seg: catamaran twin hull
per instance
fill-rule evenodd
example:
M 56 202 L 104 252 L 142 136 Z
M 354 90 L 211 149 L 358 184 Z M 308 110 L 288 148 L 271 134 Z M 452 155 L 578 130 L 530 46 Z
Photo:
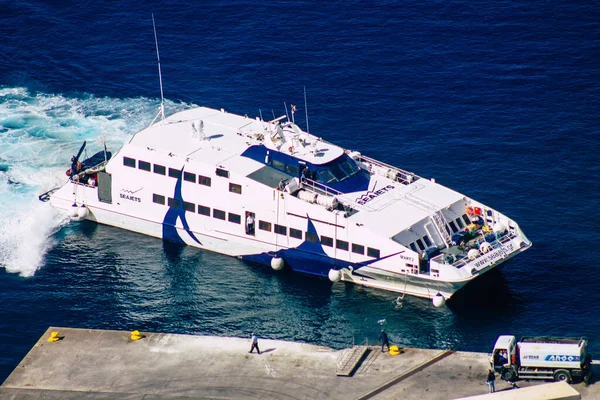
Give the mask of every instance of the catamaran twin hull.
M 39 197 L 76 218 L 84 218 L 104 224 L 269 265 L 277 271 L 283 268 L 382 289 L 427 298 L 449 298 L 465 284 L 532 246 L 515 221 L 495 210 L 435 182 L 327 142 L 302 130 L 285 116 L 269 121 L 231 114 L 224 111 L 200 107 L 177 113 L 137 133 L 112 157 L 104 151 L 81 163 L 74 156 L 67 184 Z

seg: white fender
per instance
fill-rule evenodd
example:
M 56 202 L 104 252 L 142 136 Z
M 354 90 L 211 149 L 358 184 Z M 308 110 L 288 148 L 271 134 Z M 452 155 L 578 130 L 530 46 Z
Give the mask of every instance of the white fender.
M 437 308 L 441 307 L 446 304 L 446 300 L 443 295 L 442 295 L 438 292 L 432 299 L 433 305 Z
M 89 212 L 86 206 L 85 205 L 81 205 L 77 210 L 77 216 L 81 219 L 82 219 L 86 218 Z
M 334 269 L 330 269 L 328 273 L 328 276 L 331 282 L 335 282 L 333 283 L 340 281 L 341 277 L 341 271 Z
M 279 257 L 273 257 L 271 260 L 271 266 L 273 270 L 278 271 L 282 270 L 285 264 L 283 259 Z
M 71 218 L 75 218 L 77 217 L 78 209 L 77 205 L 74 203 L 67 211 L 68 216 Z

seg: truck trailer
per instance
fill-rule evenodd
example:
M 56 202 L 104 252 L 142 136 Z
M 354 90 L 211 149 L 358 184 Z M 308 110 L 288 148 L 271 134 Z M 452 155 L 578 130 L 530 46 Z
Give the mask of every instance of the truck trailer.
M 513 335 L 500 335 L 496 342 L 490 360 L 492 370 L 499 373 L 502 379 L 508 381 L 513 381 L 517 379 L 539 379 L 572 382 L 573 378 L 581 378 L 586 385 L 591 377 L 591 355 L 587 353 L 587 345 L 588 341 L 586 337 L 575 338 L 563 337 L 523 337 L 519 343 Z

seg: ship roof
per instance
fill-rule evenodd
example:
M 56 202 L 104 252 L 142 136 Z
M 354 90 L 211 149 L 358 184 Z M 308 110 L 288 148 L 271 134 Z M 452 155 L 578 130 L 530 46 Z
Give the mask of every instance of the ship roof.
M 344 150 L 340 147 L 324 141 L 317 137 L 303 131 L 296 125 L 289 121 L 285 122 L 280 118 L 270 122 L 229 113 L 223 110 L 218 110 L 205 107 L 198 107 L 176 113 L 135 134 L 128 144 L 165 153 L 171 155 L 218 165 L 229 164 L 230 167 L 240 168 L 241 171 L 251 172 L 259 167 L 255 161 L 237 157 L 252 145 L 263 145 L 271 150 L 280 152 L 317 165 L 330 162 L 341 156 Z M 245 167 L 252 167 L 249 171 Z

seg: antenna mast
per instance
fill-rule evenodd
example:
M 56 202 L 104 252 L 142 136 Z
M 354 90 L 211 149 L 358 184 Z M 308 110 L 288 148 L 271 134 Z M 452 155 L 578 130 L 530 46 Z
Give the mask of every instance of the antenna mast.
M 307 133 L 310 133 L 309 129 L 308 118 L 307 102 L 306 95 L 306 88 L 304 85 L 304 98 L 305 106 L 306 124 L 306 129 Z
M 154 16 L 152 12 L 152 17 L 153 27 L 155 42 L 157 57 L 158 64 L 159 80 L 160 85 L 161 103 L 159 108 L 159 112 L 153 121 L 152 124 L 156 121 L 156 119 L 160 117 L 162 122 L 165 118 L 164 105 L 164 100 L 162 80 L 160 61 L 159 51 L 155 23 Z

